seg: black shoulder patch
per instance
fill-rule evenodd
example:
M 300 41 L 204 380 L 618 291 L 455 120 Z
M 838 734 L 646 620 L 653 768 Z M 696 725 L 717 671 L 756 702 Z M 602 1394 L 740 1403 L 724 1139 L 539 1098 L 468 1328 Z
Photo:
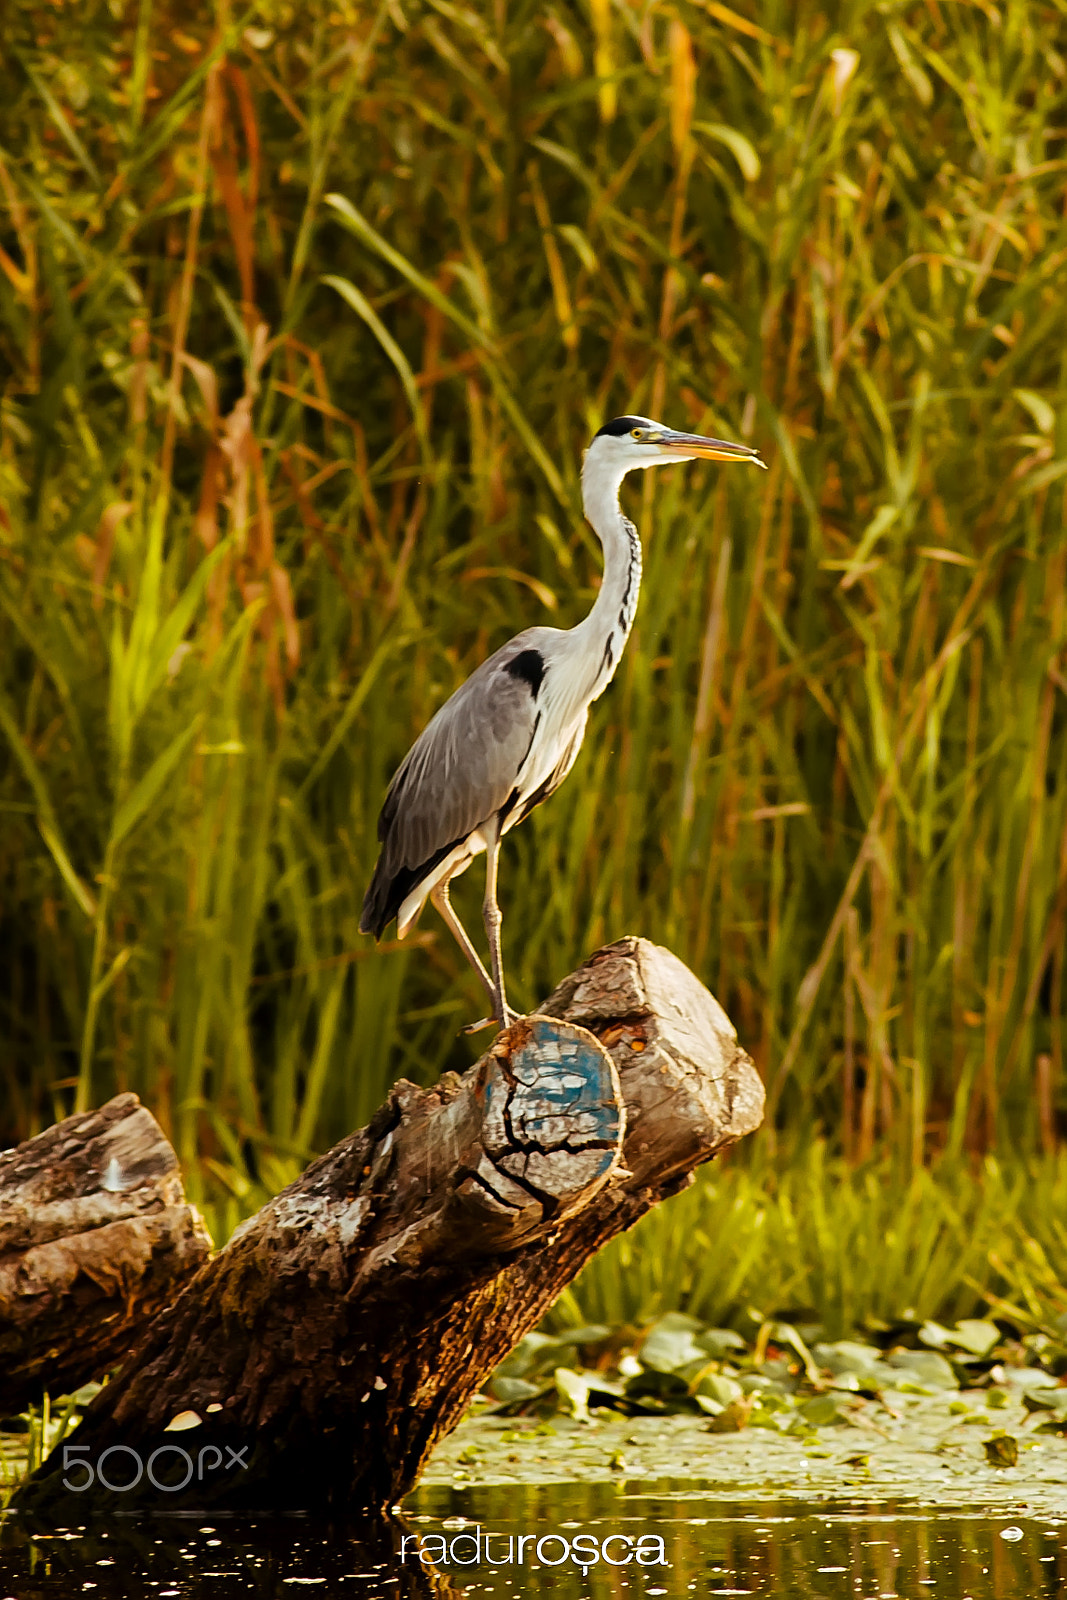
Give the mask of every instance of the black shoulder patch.
M 616 436 L 622 436 L 628 433 L 635 427 L 643 427 L 648 425 L 648 419 L 640 417 L 627 415 L 614 419 L 599 429 L 595 437 L 599 437 L 603 435 Z
M 544 677 L 545 667 L 544 659 L 540 652 L 535 649 L 525 649 L 505 664 L 504 670 L 515 679 L 525 682 L 529 686 L 532 696 L 536 698 Z

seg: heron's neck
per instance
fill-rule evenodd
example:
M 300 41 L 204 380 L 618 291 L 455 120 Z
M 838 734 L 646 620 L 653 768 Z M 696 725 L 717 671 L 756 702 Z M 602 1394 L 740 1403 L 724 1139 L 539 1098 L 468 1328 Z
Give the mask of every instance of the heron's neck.
M 570 632 L 584 669 L 581 675 L 588 700 L 598 698 L 613 677 L 632 626 L 638 602 L 642 564 L 641 546 L 635 527 L 621 513 L 618 496 L 624 473 L 615 464 L 590 462 L 588 457 L 582 475 L 584 513 L 600 539 L 604 556 L 603 578 L 599 594 L 588 616 Z

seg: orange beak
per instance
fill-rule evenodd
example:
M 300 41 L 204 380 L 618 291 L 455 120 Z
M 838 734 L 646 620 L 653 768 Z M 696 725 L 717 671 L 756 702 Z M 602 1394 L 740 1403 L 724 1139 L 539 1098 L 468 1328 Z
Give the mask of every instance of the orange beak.
M 746 462 L 767 470 L 766 465 L 757 451 L 745 445 L 665 429 L 657 436 L 646 436 L 647 441 L 671 453 L 677 453 L 679 457 L 695 457 L 724 462 Z

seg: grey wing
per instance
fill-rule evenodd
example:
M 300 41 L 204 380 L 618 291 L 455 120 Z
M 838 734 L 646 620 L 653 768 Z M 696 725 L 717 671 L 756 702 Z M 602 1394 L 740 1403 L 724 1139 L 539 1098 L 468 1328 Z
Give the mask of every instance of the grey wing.
M 453 844 L 496 813 L 514 789 L 534 735 L 537 713 L 529 685 L 506 672 L 506 663 L 491 657 L 456 691 L 422 733 L 393 780 L 381 814 L 378 833 L 397 863 L 414 868 L 443 846 Z
M 521 655 L 525 661 L 531 649 L 530 639 L 521 634 L 483 663 L 449 699 L 418 738 L 393 779 L 377 825 L 382 849 L 364 905 L 363 926 L 376 933 L 389 922 L 408 892 L 460 842 L 503 807 L 517 786 L 537 728 L 536 688 L 528 675 L 507 670 Z

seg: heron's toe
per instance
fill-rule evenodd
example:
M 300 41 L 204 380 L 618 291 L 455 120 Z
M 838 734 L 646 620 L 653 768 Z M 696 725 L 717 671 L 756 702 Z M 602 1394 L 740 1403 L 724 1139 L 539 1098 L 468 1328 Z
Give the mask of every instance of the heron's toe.
M 501 1028 L 500 1024 L 495 1016 L 482 1018 L 465 1026 L 461 1031 L 463 1035 L 471 1035 L 490 1027 Z M 505 1007 L 505 1017 L 504 1028 L 509 1027 L 515 1022 L 521 1019 L 523 1014 L 515 1012 L 509 1007 Z

